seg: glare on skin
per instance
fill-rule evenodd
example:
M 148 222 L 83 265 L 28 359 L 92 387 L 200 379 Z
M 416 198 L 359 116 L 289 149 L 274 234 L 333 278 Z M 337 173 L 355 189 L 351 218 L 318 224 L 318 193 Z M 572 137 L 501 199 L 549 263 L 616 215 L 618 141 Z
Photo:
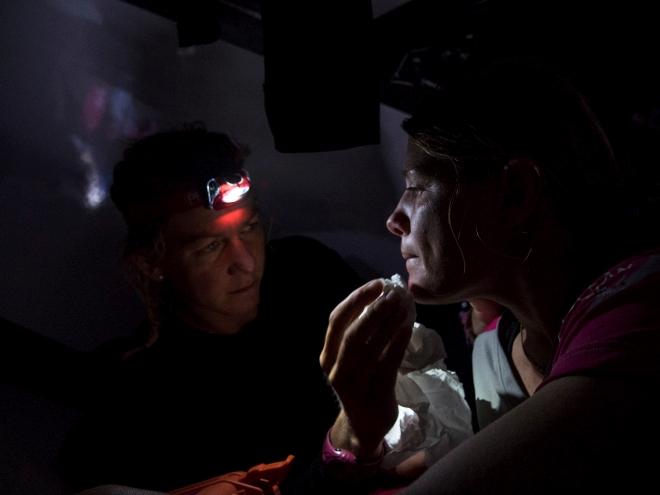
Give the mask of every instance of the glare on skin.
M 480 210 L 477 190 L 462 190 L 458 193 L 450 164 L 437 161 L 412 142 L 409 143 L 404 172 L 406 187 L 396 207 L 387 220 L 387 229 L 401 239 L 401 253 L 406 262 L 408 277 L 408 287 L 418 302 L 427 303 L 451 303 L 463 300 L 471 287 L 470 280 L 476 280 L 472 272 L 477 262 L 464 263 L 465 259 L 475 258 L 471 255 L 477 247 L 474 241 L 475 214 Z M 440 176 L 431 176 L 422 172 L 429 169 L 444 171 Z
M 247 323 L 256 317 L 259 303 L 260 283 L 263 275 L 265 252 L 265 235 L 257 212 L 253 204 L 242 205 L 219 211 L 199 207 L 176 213 L 170 217 L 163 231 L 165 254 L 161 266 L 165 278 L 181 303 L 177 309 L 184 321 L 207 332 L 230 334 L 238 332 Z

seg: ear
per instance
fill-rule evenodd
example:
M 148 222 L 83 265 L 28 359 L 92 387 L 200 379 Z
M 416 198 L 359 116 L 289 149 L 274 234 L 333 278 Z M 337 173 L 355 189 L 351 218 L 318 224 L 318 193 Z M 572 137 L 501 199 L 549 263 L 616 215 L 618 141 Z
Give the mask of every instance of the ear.
M 542 202 L 543 186 L 540 167 L 536 161 L 526 158 L 515 158 L 509 160 L 496 177 L 489 181 L 480 204 L 480 210 L 477 214 L 475 232 L 479 241 L 491 251 L 506 257 L 525 260 L 529 253 Z
M 159 283 L 164 282 L 164 273 L 160 264 L 154 263 L 149 259 L 145 252 L 141 251 L 137 251 L 130 256 L 130 260 L 144 276 L 154 282 Z

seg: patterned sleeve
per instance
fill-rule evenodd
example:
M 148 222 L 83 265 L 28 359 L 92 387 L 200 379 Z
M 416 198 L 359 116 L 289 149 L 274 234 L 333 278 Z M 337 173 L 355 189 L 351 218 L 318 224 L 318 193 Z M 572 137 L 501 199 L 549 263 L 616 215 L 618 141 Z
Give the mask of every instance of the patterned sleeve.
M 573 375 L 611 377 L 640 380 L 660 378 L 660 249 L 643 255 L 631 258 L 609 270 L 583 292 L 565 318 L 560 331 L 558 347 L 551 372 L 542 385 L 563 376 Z

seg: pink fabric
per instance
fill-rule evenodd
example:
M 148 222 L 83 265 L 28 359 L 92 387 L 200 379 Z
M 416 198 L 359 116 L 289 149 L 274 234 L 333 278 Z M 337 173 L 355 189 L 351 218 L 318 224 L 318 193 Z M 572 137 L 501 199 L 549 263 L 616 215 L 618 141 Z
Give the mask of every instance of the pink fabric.
M 483 332 L 491 331 L 496 329 L 501 319 L 501 315 L 496 317 L 487 324 L 482 331 Z
M 624 378 L 660 380 L 660 360 L 658 354 L 660 350 L 660 249 L 629 259 L 610 269 L 586 289 L 580 296 L 563 321 L 559 336 L 559 344 L 550 373 L 541 386 L 563 376 L 573 375 L 594 376 L 614 376 Z

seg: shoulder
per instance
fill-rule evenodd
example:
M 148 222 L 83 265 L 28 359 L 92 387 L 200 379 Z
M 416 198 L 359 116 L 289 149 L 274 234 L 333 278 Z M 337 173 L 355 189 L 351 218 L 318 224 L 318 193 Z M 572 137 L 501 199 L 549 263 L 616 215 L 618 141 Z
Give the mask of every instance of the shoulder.
M 267 245 L 267 252 L 272 255 L 287 257 L 295 256 L 321 256 L 340 257 L 338 253 L 314 238 L 298 235 L 294 235 L 270 240 Z
M 569 312 L 566 321 L 594 310 L 608 301 L 620 295 L 631 291 L 635 291 L 660 284 L 660 248 L 658 248 L 624 260 L 606 271 L 592 283 L 582 292 Z
M 290 236 L 269 241 L 267 248 L 267 271 L 271 274 L 286 274 L 286 278 L 293 278 L 314 280 L 315 284 L 339 282 L 352 288 L 357 287 L 362 282 L 354 270 L 343 258 L 339 253 L 315 239 L 303 236 Z
M 609 269 L 600 276 L 583 291 L 577 299 L 563 321 L 560 335 L 560 339 L 569 337 L 571 330 L 598 316 L 622 306 L 627 306 L 638 311 L 655 308 L 655 301 L 660 293 L 660 248 L 624 260 Z
M 132 333 L 114 337 L 98 345 L 92 352 L 96 359 L 107 364 L 111 364 L 122 363 L 129 360 L 134 356 L 140 356 L 144 350 L 148 348 L 149 333 L 150 333 L 148 320 L 144 319 L 133 329 Z
M 327 317 L 335 306 L 363 282 L 347 262 L 335 251 L 316 240 L 301 236 L 294 236 L 270 241 L 267 248 L 266 267 L 262 284 L 262 314 L 268 314 L 272 311 L 278 314 L 283 310 L 292 311 L 295 305 L 295 314 L 300 318 L 314 318 L 327 324 Z
M 558 348 L 548 381 L 560 376 L 575 374 L 594 376 L 633 377 L 637 379 L 660 379 L 660 308 L 658 301 L 660 294 L 660 250 L 654 250 L 625 260 L 606 271 L 580 295 L 564 320 L 560 331 Z

